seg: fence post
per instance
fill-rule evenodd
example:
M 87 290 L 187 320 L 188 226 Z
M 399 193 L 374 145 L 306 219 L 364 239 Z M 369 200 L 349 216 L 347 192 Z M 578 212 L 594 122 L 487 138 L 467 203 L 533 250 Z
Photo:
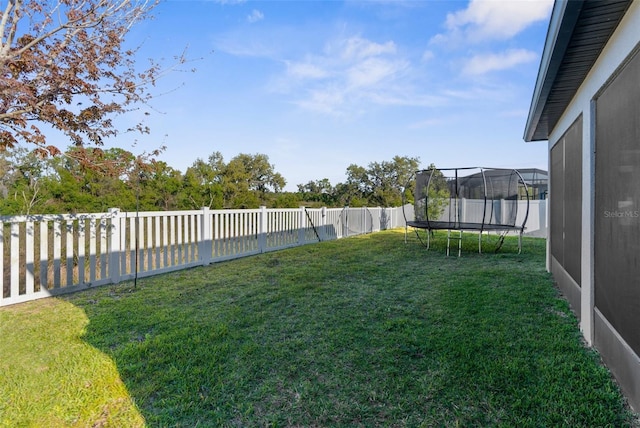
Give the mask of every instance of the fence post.
M 349 206 L 346 206 L 343 211 L 345 214 L 343 223 L 342 228 L 343 229 L 342 233 L 342 237 L 349 237 L 349 213 L 350 209 Z
M 266 251 L 267 247 L 267 215 L 268 215 L 267 211 L 266 206 L 260 206 L 260 209 L 258 221 L 258 242 L 259 252 L 262 253 Z
M 302 245 L 306 244 L 306 232 L 305 230 L 307 226 L 306 221 L 305 211 L 305 207 L 300 205 L 299 210 L 299 218 L 298 225 L 299 223 L 298 236 L 298 245 Z
M 327 240 L 327 229 L 326 225 L 327 223 L 326 219 L 327 215 L 327 208 L 323 206 L 321 209 L 321 222 L 320 220 L 321 240 L 323 241 Z
M 119 208 L 109 208 L 108 213 L 111 218 L 111 225 L 107 231 L 107 250 L 109 257 L 109 276 L 112 283 L 116 284 L 120 282 L 121 276 L 120 258 L 121 254 L 121 217 Z
M 199 254 L 202 265 L 207 265 L 211 263 L 212 253 L 213 246 L 212 248 L 213 241 L 211 223 L 211 215 L 209 207 L 202 207 L 201 221 L 200 226 L 200 231 L 201 233 L 199 245 Z

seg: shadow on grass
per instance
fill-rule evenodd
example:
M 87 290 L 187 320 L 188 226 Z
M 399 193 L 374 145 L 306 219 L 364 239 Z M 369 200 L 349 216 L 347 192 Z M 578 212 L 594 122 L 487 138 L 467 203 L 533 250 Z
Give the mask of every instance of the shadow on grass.
M 51 298 L 8 307 L 0 308 L 0 398 L 0 427 L 91 427 L 120 426 L 135 427 L 144 425 L 144 420 L 119 376 L 118 369 L 110 356 L 83 341 L 82 336 L 90 322 L 82 308 L 64 300 Z
M 82 339 L 114 360 L 120 376 L 148 426 L 625 426 L 631 426 L 631 417 L 615 384 L 594 353 L 582 346 L 576 322 L 565 301 L 559 298 L 544 267 L 544 240 L 525 239 L 523 254 L 517 254 L 517 239 L 508 237 L 500 253 L 477 254 L 477 240 L 471 237 L 461 257 L 444 257 L 444 237 L 437 234 L 429 252 L 412 236 L 406 245 L 399 230 L 292 249 L 144 279 L 135 289 L 130 283 L 96 289 L 65 298 L 86 313 L 89 321 Z

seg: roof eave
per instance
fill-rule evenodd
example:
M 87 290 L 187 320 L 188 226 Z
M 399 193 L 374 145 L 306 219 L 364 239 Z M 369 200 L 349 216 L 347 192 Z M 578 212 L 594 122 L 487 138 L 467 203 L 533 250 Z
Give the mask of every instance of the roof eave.
M 570 41 L 584 2 L 583 0 L 557 0 L 554 4 L 548 30 L 532 100 L 525 129 L 524 138 L 525 142 L 548 140 L 549 130 L 543 130 L 539 129 L 541 117 L 562 62 L 564 56 Z

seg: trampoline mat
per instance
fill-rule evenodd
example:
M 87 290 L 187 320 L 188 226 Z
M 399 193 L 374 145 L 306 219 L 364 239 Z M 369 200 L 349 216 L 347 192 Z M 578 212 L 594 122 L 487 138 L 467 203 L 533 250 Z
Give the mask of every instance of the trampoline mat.
M 513 225 L 503 224 L 491 224 L 475 223 L 457 222 L 435 221 L 407 221 L 407 225 L 416 228 L 432 230 L 454 230 L 497 231 L 522 230 L 521 227 Z

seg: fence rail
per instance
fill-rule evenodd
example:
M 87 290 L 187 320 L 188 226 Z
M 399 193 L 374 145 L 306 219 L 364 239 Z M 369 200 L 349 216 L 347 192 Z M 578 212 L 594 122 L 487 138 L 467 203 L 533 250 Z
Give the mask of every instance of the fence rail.
M 405 222 L 401 208 L 370 208 L 270 209 L 262 208 L 247 210 L 211 210 L 207 208 L 189 211 L 131 213 L 113 209 L 106 213 L 63 215 L 39 215 L 0 217 L 0 261 L 1 283 L 0 306 L 4 306 L 80 290 L 104 284 L 112 284 L 138 277 L 142 277 L 321 241 L 330 240 L 404 226 Z

